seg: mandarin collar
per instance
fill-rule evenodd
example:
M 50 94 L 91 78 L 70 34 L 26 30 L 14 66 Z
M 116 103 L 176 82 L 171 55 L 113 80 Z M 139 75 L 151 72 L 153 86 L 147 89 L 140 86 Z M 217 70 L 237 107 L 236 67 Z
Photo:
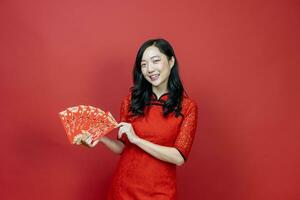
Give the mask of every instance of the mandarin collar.
M 160 100 L 167 101 L 168 98 L 170 93 L 168 92 L 162 94 L 159 98 L 159 99 L 157 97 L 155 93 L 153 92 L 152 91 L 151 98 L 154 102 L 155 101 L 160 101 Z

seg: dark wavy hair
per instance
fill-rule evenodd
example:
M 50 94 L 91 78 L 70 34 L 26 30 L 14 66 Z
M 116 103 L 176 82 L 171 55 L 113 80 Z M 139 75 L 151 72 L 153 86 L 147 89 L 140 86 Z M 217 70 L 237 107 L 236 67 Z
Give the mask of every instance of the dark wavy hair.
M 173 55 L 175 60 L 174 65 L 171 70 L 170 75 L 167 86 L 169 97 L 167 101 L 163 105 L 163 116 L 166 117 L 169 113 L 174 112 L 176 117 L 179 116 L 182 108 L 181 104 L 183 97 L 183 92 L 185 92 L 181 81 L 179 75 L 178 65 L 178 61 L 175 55 L 173 48 L 167 40 L 160 38 L 155 39 L 151 39 L 143 43 L 137 53 L 135 63 L 133 69 L 133 81 L 134 85 L 130 88 L 131 92 L 131 100 L 130 111 L 135 115 L 144 115 L 144 109 L 146 105 L 150 103 L 152 92 L 152 85 L 144 77 L 141 71 L 141 60 L 144 52 L 148 47 L 153 45 L 159 49 L 161 53 L 162 53 L 170 60 Z

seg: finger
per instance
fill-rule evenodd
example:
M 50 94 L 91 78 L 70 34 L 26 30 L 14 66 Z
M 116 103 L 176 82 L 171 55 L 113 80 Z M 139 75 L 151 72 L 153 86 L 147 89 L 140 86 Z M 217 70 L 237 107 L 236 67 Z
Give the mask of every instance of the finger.
M 103 136 L 98 139 L 99 142 L 103 142 L 103 140 L 105 136 Z
M 127 123 L 121 122 L 116 126 L 119 127 L 120 127 L 126 124 Z
M 77 140 L 75 143 L 76 145 L 80 145 L 81 144 L 81 140 Z
M 85 141 L 84 140 L 83 145 L 87 147 L 91 147 L 91 144 L 89 142 Z
M 120 122 L 116 127 L 118 128 L 122 126 L 122 124 Z
M 86 135 L 86 131 L 84 130 L 81 131 L 81 132 L 84 137 Z
M 81 137 L 82 140 L 86 140 L 87 134 L 84 132 L 82 132 L 82 139 Z
M 86 142 L 86 138 L 87 139 L 85 136 L 81 138 L 82 143 L 83 142 Z
M 92 138 L 90 137 L 88 138 L 86 139 L 88 140 L 86 140 L 88 144 L 91 144 L 92 140 Z
M 95 140 L 97 141 L 92 142 L 91 146 L 94 147 L 96 146 L 99 141 L 100 140 Z
M 120 129 L 118 133 L 118 138 L 120 139 L 125 132 L 121 129 Z
M 121 133 L 119 129 L 118 133 L 118 137 L 120 140 L 121 136 Z
M 91 137 L 92 136 L 85 136 L 80 140 L 87 144 L 88 142 L 89 144 L 89 141 Z
M 84 130 L 82 131 L 83 135 L 84 139 L 85 138 L 91 135 L 88 131 Z
M 91 135 L 86 133 L 83 137 L 83 141 L 84 139 L 85 141 L 89 139 L 91 136 Z

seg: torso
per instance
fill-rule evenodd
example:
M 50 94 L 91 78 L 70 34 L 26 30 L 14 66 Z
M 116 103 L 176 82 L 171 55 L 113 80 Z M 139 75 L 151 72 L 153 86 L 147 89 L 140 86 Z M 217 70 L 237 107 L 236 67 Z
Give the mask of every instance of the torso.
M 137 146 L 130 143 L 129 142 L 124 149 L 120 158 L 114 177 L 109 199 L 116 199 L 120 200 L 127 199 L 137 199 L 141 200 L 154 199 L 168 200 L 176 198 L 176 165 L 162 161 L 150 155 Z M 137 117 L 129 118 L 127 122 L 132 124 L 136 134 L 140 137 L 155 144 L 172 147 L 178 134 L 183 117 L 185 113 L 185 106 L 190 101 L 186 97 L 183 98 L 182 109 L 182 115 L 175 117 L 175 113 L 169 114 L 168 118 L 164 118 L 162 114 L 162 104 L 168 97 L 168 95 L 162 95 L 158 100 L 154 94 L 153 99 L 150 103 L 148 111 L 143 117 Z M 126 97 L 130 100 L 130 96 Z

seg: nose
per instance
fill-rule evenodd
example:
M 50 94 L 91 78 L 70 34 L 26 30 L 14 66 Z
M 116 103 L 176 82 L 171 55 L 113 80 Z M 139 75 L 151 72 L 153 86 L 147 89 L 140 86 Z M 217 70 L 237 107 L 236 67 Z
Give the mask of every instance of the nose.
M 154 69 L 151 63 L 150 62 L 147 66 L 147 72 L 150 73 L 154 71 Z

